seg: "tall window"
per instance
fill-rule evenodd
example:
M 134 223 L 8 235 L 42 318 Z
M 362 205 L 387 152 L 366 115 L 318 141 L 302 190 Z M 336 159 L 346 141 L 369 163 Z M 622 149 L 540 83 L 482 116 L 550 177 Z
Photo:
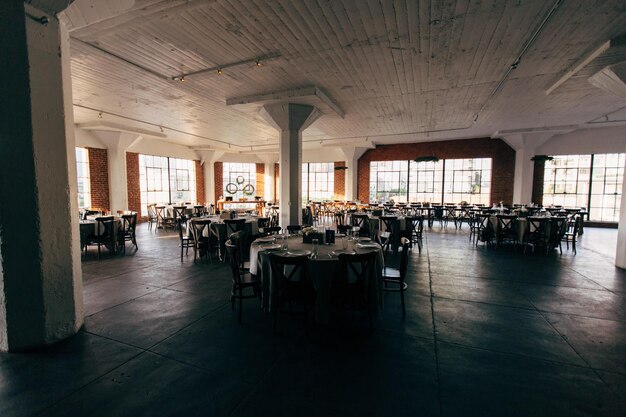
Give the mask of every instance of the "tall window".
M 619 221 L 619 215 L 625 154 L 594 154 L 590 155 L 570 155 L 554 156 L 554 160 L 545 162 L 543 205 L 559 205 L 567 207 L 587 207 L 589 211 L 589 220 L 615 222 Z
M 464 201 L 473 204 L 490 204 L 491 178 L 491 158 L 475 158 L 471 159 L 453 159 L 445 160 L 445 183 L 443 197 L 444 203 L 458 203 Z
M 304 163 L 302 166 L 302 201 L 304 205 L 309 201 L 333 200 L 334 196 L 334 163 Z
M 593 163 L 590 205 L 590 219 L 599 221 L 618 222 L 620 207 L 624 165 L 625 163 L 625 154 L 599 154 L 593 156 Z
M 196 202 L 195 162 L 191 160 L 148 155 L 139 155 L 140 179 L 140 187 L 142 214 L 147 216 L 147 204 L 177 204 L 183 202 Z
M 420 202 L 439 203 L 441 199 L 443 179 L 443 170 L 444 164 L 442 161 L 434 162 L 422 162 L 418 163 L 414 161 L 409 161 L 409 181 L 410 185 L 409 192 L 409 202 Z
M 388 201 L 392 199 L 397 202 L 407 201 L 408 189 L 408 179 L 409 175 L 408 168 L 409 166 L 408 161 L 379 161 L 370 163 L 370 201 Z
M 256 178 L 256 163 L 235 163 L 223 162 L 223 188 L 224 196 L 228 196 L 233 197 L 233 200 L 238 200 L 242 198 L 251 199 L 255 196 Z
M 89 165 L 88 150 L 85 148 L 75 148 L 76 156 L 77 179 L 78 189 L 78 202 L 79 208 L 91 208 L 91 197 L 90 184 Z
M 476 158 L 472 159 L 453 159 L 434 162 L 394 161 L 376 161 L 370 163 L 370 201 L 375 202 L 387 201 L 391 200 L 405 202 L 457 203 L 461 202 L 489 204 L 491 189 L 491 158 Z

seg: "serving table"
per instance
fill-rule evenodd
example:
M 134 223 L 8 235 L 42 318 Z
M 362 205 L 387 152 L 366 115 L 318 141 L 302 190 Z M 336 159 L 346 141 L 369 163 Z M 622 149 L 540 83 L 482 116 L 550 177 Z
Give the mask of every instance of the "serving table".
M 266 201 L 262 200 L 241 200 L 227 201 L 222 199 L 217 201 L 217 210 L 222 211 L 229 206 L 238 205 L 253 206 L 258 213 L 262 213 L 263 209 L 265 206 Z

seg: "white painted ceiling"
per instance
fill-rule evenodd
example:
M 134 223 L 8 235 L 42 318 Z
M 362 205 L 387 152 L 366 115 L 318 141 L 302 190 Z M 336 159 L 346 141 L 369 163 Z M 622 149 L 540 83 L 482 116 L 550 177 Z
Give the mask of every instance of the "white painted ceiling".
M 320 105 L 326 114 L 305 131 L 303 139 L 311 145 L 361 143 L 367 140 L 381 143 L 492 135 L 497 132 L 582 125 L 615 113 L 626 107 L 625 99 L 592 85 L 588 79 L 605 67 L 626 60 L 626 47 L 614 40 L 626 32 L 626 1 L 475 0 L 420 1 L 416 0 L 167 0 L 77 0 L 60 16 L 70 30 L 75 121 L 80 126 L 124 126 L 189 146 L 256 152 L 276 148 L 278 133 L 258 115 L 258 106 L 226 106 L 227 99 L 314 86 L 325 92 L 345 114 L 344 118 Z M 185 82 L 171 80 L 178 75 L 226 66 L 221 76 L 216 70 L 185 77 Z M 270 55 L 279 56 L 255 66 L 254 58 Z M 250 62 L 228 68 L 228 63 Z M 597 50 L 612 39 L 611 47 Z

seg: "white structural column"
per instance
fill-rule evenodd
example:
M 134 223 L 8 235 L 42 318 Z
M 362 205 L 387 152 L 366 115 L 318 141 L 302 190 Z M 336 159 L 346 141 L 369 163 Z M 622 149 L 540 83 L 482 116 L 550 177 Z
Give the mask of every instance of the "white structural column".
M 274 187 L 275 175 L 274 168 L 274 164 L 278 162 L 278 158 L 276 154 L 261 154 L 257 156 L 263 161 L 264 165 L 264 200 L 268 202 L 273 202 L 275 199 Z
M 321 116 L 318 109 L 309 105 L 284 103 L 267 105 L 260 110 L 263 117 L 280 132 L 279 144 L 280 206 L 280 224 L 282 228 L 292 224 L 301 224 L 302 214 L 301 206 L 302 192 L 301 166 L 302 160 L 302 132 Z
M 626 269 L 626 181 L 623 181 L 621 198 L 620 207 L 623 209 L 620 209 L 620 214 L 618 226 L 618 232 L 615 265 L 620 268 Z M 624 168 L 624 172 L 626 175 L 626 165 Z
M 358 159 L 370 148 L 366 147 L 356 147 L 352 146 L 350 147 L 342 147 L 340 148 L 345 158 L 347 168 L 345 178 L 345 199 L 349 201 L 353 201 L 357 199 L 358 177 Z
M 11 81 L 0 85 L 0 105 L 5 111 L 0 112 L 0 270 L 0 350 L 17 351 L 54 342 L 74 334 L 83 324 L 82 289 L 77 213 L 77 199 L 73 128 L 69 66 L 69 38 L 55 17 L 15 1 L 0 2 L 0 48 L 3 52 L 0 68 L 2 74 L 11 74 Z M 26 17 L 25 6 L 31 16 L 47 16 L 48 24 L 44 25 Z
M 217 160 L 223 156 L 225 152 L 220 150 L 196 150 L 196 152 L 199 156 L 204 175 L 205 183 L 205 195 L 206 203 L 210 204 L 216 201 L 214 182 L 214 165 Z

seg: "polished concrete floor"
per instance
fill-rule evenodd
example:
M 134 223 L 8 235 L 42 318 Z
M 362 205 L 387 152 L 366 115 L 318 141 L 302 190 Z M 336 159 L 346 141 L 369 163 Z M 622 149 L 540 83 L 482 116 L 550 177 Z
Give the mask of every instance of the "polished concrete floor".
M 476 247 L 468 242 L 467 231 L 442 230 L 437 226 L 427 233 L 424 249 L 411 255 L 406 320 L 401 318 L 397 294 L 385 295 L 385 308 L 370 334 L 365 318 L 348 314 L 338 324 L 314 327 L 306 338 L 299 319 L 281 318 L 279 335 L 272 335 L 270 317 L 263 314 L 252 299 L 245 305 L 243 325 L 239 325 L 229 305 L 230 275 L 225 265 L 194 264 L 191 256 L 180 263 L 177 235 L 170 232 L 148 233 L 144 224 L 139 227 L 139 251 L 97 261 L 93 252 L 83 261 L 85 329 L 73 338 L 41 350 L 17 354 L 0 354 L 0 416 L 44 415 L 125 416 L 194 415 L 229 416 L 626 416 L 626 273 L 613 267 L 617 230 L 588 229 L 579 243 L 578 253 L 524 254 L 507 248 Z

